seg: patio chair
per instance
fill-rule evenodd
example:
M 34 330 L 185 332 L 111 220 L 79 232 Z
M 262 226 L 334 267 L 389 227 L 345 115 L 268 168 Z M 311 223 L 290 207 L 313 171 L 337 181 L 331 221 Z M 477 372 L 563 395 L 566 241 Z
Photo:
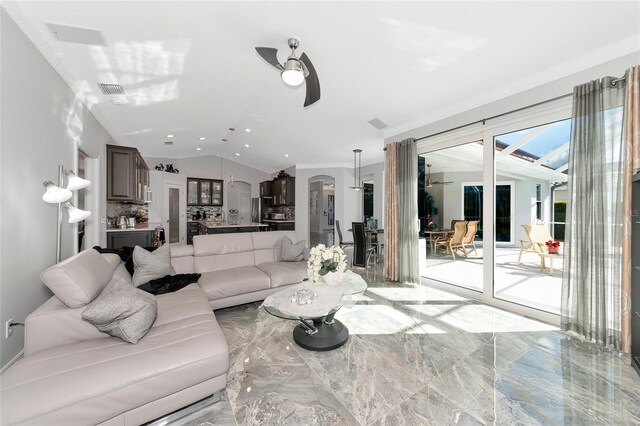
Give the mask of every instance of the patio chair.
M 467 222 L 466 232 L 465 232 L 462 243 L 463 251 L 464 249 L 466 253 L 466 247 L 469 246 L 473 249 L 474 252 L 477 256 L 477 249 L 474 242 L 475 238 L 478 228 L 479 220 L 473 220 Z M 469 249 L 469 253 L 472 251 Z
M 550 234 L 547 226 L 543 225 L 530 225 L 526 224 L 521 226 L 523 227 L 527 236 L 528 241 L 520 239 L 520 251 L 518 259 L 518 263 L 521 263 L 523 253 L 528 252 L 540 254 L 546 253 L 545 247 L 545 243 L 553 238 Z
M 465 221 L 458 221 L 454 224 L 453 233 L 450 237 L 445 240 L 436 242 L 436 246 L 444 246 L 447 250 L 447 252 L 451 254 L 454 260 L 456 260 L 455 251 L 459 250 L 463 251 L 465 257 L 467 257 L 467 254 L 462 243 L 466 232 L 467 222 Z

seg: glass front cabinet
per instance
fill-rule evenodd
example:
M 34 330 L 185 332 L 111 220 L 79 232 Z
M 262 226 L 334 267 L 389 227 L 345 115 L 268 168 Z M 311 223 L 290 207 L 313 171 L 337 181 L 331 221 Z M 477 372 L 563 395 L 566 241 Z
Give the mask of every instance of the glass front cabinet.
M 223 181 L 219 180 L 195 178 L 187 178 L 187 205 L 204 206 L 223 206 Z

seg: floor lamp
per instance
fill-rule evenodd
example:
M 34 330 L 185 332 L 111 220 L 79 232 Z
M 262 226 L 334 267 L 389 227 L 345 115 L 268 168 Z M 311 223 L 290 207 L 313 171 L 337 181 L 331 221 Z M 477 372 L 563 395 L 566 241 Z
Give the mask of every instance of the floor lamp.
M 79 222 L 90 216 L 91 212 L 76 208 L 73 204 L 67 201 L 72 197 L 72 190 L 78 190 L 86 187 L 90 185 L 90 181 L 79 177 L 71 170 L 65 170 L 63 166 L 59 164 L 58 169 L 58 186 L 51 181 L 45 181 L 44 184 L 46 191 L 42 198 L 45 202 L 53 204 L 58 204 L 57 219 L 56 250 L 56 263 L 59 263 L 61 259 L 61 239 L 62 217 L 62 210 L 63 206 L 68 212 L 69 216 L 68 223 L 75 223 Z M 65 175 L 67 178 L 67 188 L 63 188 L 63 181 Z

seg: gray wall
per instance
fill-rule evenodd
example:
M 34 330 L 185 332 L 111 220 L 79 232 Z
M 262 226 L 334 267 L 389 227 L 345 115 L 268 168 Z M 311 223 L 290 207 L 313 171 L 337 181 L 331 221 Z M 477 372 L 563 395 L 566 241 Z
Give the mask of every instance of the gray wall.
M 112 139 L 7 13 L 1 8 L 0 13 L 0 74 L 1 107 L 0 156 L 0 324 L 2 328 L 0 339 L 0 364 L 4 366 L 22 351 L 24 344 L 23 327 L 15 327 L 13 335 L 8 339 L 4 339 L 4 324 L 10 318 L 18 322 L 24 322 L 24 318 L 52 295 L 39 278 L 40 272 L 55 263 L 56 206 L 43 202 L 41 197 L 44 192 L 43 180 L 57 180 L 58 163 L 70 168 L 76 167 L 78 146 L 91 156 L 99 158 L 101 182 L 94 182 L 91 190 L 104 196 L 106 145 Z M 76 228 L 67 223 L 66 211 L 63 218 L 62 241 L 62 259 L 73 254 Z M 105 202 L 101 201 L 99 212 L 94 211 L 90 219 L 97 222 L 106 212 Z
M 178 176 L 182 176 L 186 185 L 186 178 L 191 177 L 217 179 L 221 179 L 228 180 L 231 171 L 234 175 L 234 180 L 250 183 L 252 197 L 259 197 L 259 183 L 271 178 L 270 174 L 254 168 L 233 161 L 228 159 L 224 159 L 224 177 L 221 173 L 221 157 L 213 155 L 172 159 L 167 158 L 147 157 L 142 153 L 144 159 L 148 166 L 153 170 L 157 164 L 161 163 L 165 164 L 170 163 L 174 165 L 180 172 Z
M 433 122 L 393 135 L 389 132 L 385 132 L 385 144 L 403 140 L 410 137 L 419 138 L 439 132 L 446 131 L 455 127 L 520 108 L 526 107 L 560 96 L 571 93 L 574 86 L 607 76 L 622 76 L 627 69 L 638 64 L 640 52 L 624 56 L 614 60 L 599 64 L 595 64 L 576 73 L 488 104 L 483 105 L 444 119 Z

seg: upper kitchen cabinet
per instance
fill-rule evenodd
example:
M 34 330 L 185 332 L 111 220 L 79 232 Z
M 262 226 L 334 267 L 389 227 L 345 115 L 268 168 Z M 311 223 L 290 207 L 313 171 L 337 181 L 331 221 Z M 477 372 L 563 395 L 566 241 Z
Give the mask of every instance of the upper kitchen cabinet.
M 272 180 L 272 198 L 273 206 L 291 206 L 295 205 L 295 177 L 284 177 L 282 178 Z
M 187 204 L 197 206 L 223 206 L 223 180 L 192 178 L 187 178 Z
M 260 183 L 260 196 L 266 198 L 271 198 L 272 194 L 272 181 L 265 181 Z
M 136 203 L 143 203 L 148 202 L 149 168 L 136 148 L 113 145 L 107 145 L 107 201 L 116 201 Z

